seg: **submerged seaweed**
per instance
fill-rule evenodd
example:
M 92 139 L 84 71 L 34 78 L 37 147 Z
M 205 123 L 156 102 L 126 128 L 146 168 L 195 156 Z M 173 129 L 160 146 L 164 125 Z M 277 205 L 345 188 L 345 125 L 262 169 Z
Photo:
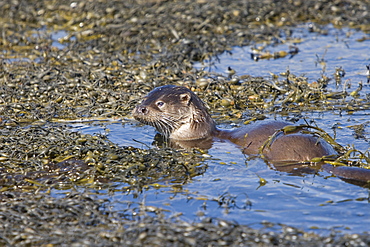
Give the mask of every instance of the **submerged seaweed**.
M 136 212 L 117 213 L 101 208 L 104 202 L 83 193 L 72 193 L 59 199 L 48 195 L 52 189 L 100 189 L 114 190 L 117 181 L 127 186 L 119 189 L 135 194 L 151 186 L 180 186 L 206 171 L 203 154 L 197 151 L 183 152 L 170 149 L 143 149 L 116 146 L 101 135 L 92 136 L 67 131 L 66 126 L 50 123 L 76 119 L 107 118 L 128 118 L 134 105 L 154 87 L 167 84 L 183 85 L 192 89 L 207 103 L 219 122 L 238 122 L 248 109 L 252 121 L 272 112 L 283 114 L 312 110 L 323 111 L 334 109 L 353 112 L 370 108 L 369 96 L 362 94 L 362 84 L 353 92 L 328 90 L 326 86 L 331 79 L 323 75 L 314 82 L 286 71 L 268 78 L 238 76 L 231 68 L 227 76 L 196 70 L 192 66 L 193 62 L 211 58 L 236 46 L 242 46 L 264 42 L 271 44 L 291 39 L 291 26 L 309 22 L 309 32 L 326 33 L 320 25 L 331 23 L 336 27 L 348 26 L 366 32 L 370 32 L 369 0 L 299 1 L 166 1 L 159 0 L 143 1 L 35 1 L 4 0 L 0 2 L 0 61 L 0 184 L 1 188 L 0 217 L 0 245 L 58 245 L 107 246 L 114 245 L 139 246 L 147 244 L 161 246 L 250 245 L 254 246 L 283 245 L 369 245 L 369 235 L 332 236 L 321 237 L 283 226 L 281 233 L 260 231 L 222 220 L 209 220 L 191 224 L 180 221 L 175 222 L 159 216 L 135 218 Z M 350 152 L 337 162 L 360 161 L 362 166 L 368 164 L 368 153 Z M 333 79 L 340 83 L 344 71 L 339 69 Z M 300 52 L 293 49 L 272 55 L 283 58 L 288 52 Z M 221 198 L 220 202 L 228 205 L 233 199 Z M 258 58 L 270 57 L 259 49 Z M 54 38 L 56 32 L 62 32 L 64 37 Z M 360 126 L 355 133 L 361 139 Z
M 86 186 L 90 188 L 113 188 L 112 184 L 117 181 L 127 185 L 126 190 L 136 193 L 140 191 L 146 186 L 162 181 L 167 181 L 173 185 L 186 183 L 191 178 L 205 172 L 206 166 L 203 162 L 204 157 L 199 153 L 184 152 L 167 149 L 156 150 L 152 149 L 146 150 L 130 147 L 120 147 L 110 141 L 104 136 L 100 135 L 94 136 L 81 134 L 77 132 L 67 132 L 65 126 L 56 127 L 44 126 L 33 126 L 24 128 L 15 127 L 2 130 L 0 137 L 1 146 L 0 151 L 1 166 L 0 171 L 0 181 L 1 191 L 14 190 L 28 191 L 33 190 L 50 190 L 51 188 L 66 189 L 78 186 Z

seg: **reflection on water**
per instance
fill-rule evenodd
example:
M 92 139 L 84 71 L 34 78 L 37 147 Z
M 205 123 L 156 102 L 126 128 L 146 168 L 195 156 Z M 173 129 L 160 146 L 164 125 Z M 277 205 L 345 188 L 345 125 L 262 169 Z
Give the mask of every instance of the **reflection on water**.
M 51 33 L 51 38 L 53 42 L 52 41 L 52 46 L 57 48 L 61 50 L 67 47 L 65 45 L 59 42 L 64 39 L 66 40 L 64 41 L 73 41 L 77 39 L 74 37 L 69 37 L 69 33 L 63 30 L 59 30 Z
M 48 30 L 46 27 L 42 27 L 42 28 L 31 30 L 31 38 L 34 39 L 34 45 L 22 44 L 17 48 L 12 49 L 20 49 L 20 48 L 24 50 L 31 49 L 41 50 L 55 48 L 62 50 L 68 46 L 64 43 L 75 41 L 76 37 L 64 30 L 52 31 Z M 2 56 L 0 56 L 1 59 L 8 63 L 17 62 L 29 62 L 32 60 L 26 56 L 19 57 L 19 54 L 14 55 L 12 50 L 2 50 Z M 41 55 L 32 59 L 36 62 L 40 62 L 43 59 Z M 50 48 L 47 42 L 43 44 L 41 41 L 44 40 L 48 41 L 50 38 L 51 42 Z M 41 42 L 41 44 L 38 43 Z
M 125 185 L 117 186 L 113 195 L 109 195 L 110 206 L 117 210 L 126 210 L 126 206 L 122 201 L 131 201 L 138 204 L 144 201 L 146 205 L 163 208 L 170 211 L 170 215 L 177 213 L 182 213 L 184 218 L 191 221 L 210 216 L 233 220 L 243 224 L 252 224 L 264 221 L 287 224 L 308 230 L 312 228 L 336 229 L 357 232 L 363 232 L 366 224 L 370 226 L 370 220 L 368 208 L 369 193 L 367 189 L 346 183 L 324 172 L 302 176 L 295 176 L 270 169 L 262 160 L 257 159 L 248 161 L 238 148 L 226 142 L 216 142 L 208 153 L 212 158 L 208 164 L 208 168 L 204 176 L 194 178 L 191 182 L 183 186 L 180 190 L 169 187 L 157 188 L 151 188 L 133 199 L 133 195 L 127 195 L 124 190 L 120 191 Z M 96 122 L 92 124 L 74 124 L 72 129 L 91 134 L 106 134 L 110 140 L 123 146 L 132 146 L 142 148 L 146 148 L 152 144 L 155 133 L 154 128 L 129 122 L 123 125 L 119 123 L 102 123 Z M 340 117 L 332 114 L 326 117 L 312 113 L 306 116 L 315 119 L 320 126 L 349 119 L 354 123 L 361 121 L 356 115 L 353 119 L 349 116 Z M 341 144 L 354 141 L 352 129 L 344 127 L 337 132 Z M 363 151 L 369 147 L 366 140 L 356 140 L 356 147 Z M 265 179 L 267 183 L 261 186 L 259 177 Z M 331 134 L 330 129 L 323 127 Z
M 238 148 L 226 142 L 216 142 L 208 152 L 211 157 L 205 175 L 194 178 L 181 188 L 170 187 L 150 188 L 135 197 L 127 194 L 123 189 L 124 185 L 117 185 L 114 193 L 106 194 L 102 190 L 100 196 L 109 199 L 109 206 L 116 210 L 126 210 L 127 205 L 122 202 L 128 201 L 138 204 L 145 201 L 145 205 L 167 209 L 170 215 L 181 213 L 183 218 L 192 221 L 211 216 L 236 221 L 241 224 L 255 225 L 263 221 L 286 224 L 308 230 L 316 229 L 317 233 L 327 233 L 324 229 L 332 229 L 347 232 L 359 233 L 370 230 L 369 190 L 345 182 L 324 172 L 296 176 L 271 169 L 260 159 L 247 160 Z M 366 65 L 370 64 L 369 40 L 359 42 L 366 34 L 347 29 L 339 30 L 329 28 L 329 35 L 320 35 L 308 32 L 303 28 L 297 28 L 292 35 L 304 40 L 296 45 L 300 52 L 294 56 L 273 60 L 252 60 L 249 51 L 250 47 L 234 48 L 231 55 L 226 53 L 218 57 L 220 61 L 212 65 L 208 63 L 196 64 L 196 68 L 209 69 L 222 74 L 230 66 L 239 74 L 249 74 L 255 76 L 269 76 L 269 72 L 277 73 L 289 68 L 293 74 L 306 74 L 310 81 L 315 80 L 324 73 L 331 78 L 338 67 L 342 67 L 346 73 L 343 79 L 356 86 L 361 81 L 365 83 L 361 94 L 370 94 L 369 86 L 366 82 Z M 327 112 L 301 112 L 304 118 L 314 120 L 317 125 L 336 138 L 341 145 L 353 145 L 362 152 L 369 149 L 369 114 L 367 110 L 355 112 L 339 112 L 334 109 Z M 103 122 L 81 123 L 71 125 L 73 130 L 89 134 L 106 134 L 111 141 L 120 145 L 144 148 L 152 147 L 155 131 L 152 127 L 140 125 L 127 119 L 125 124 L 118 122 Z M 356 135 L 352 126 L 364 124 L 363 136 Z M 281 46 L 265 47 L 273 51 L 284 50 L 290 44 L 281 44 Z M 329 86 L 332 90 L 342 90 L 344 85 L 336 85 L 334 79 Z M 260 184 L 260 178 L 266 179 L 267 184 Z
M 346 28 L 339 30 L 328 26 L 328 35 L 323 35 L 308 32 L 305 26 L 293 30 L 292 36 L 286 42 L 276 45 L 259 44 L 249 47 L 235 47 L 230 52 L 226 52 L 218 56 L 218 60 L 207 61 L 194 64 L 197 69 L 203 69 L 225 74 L 230 66 L 239 75 L 268 76 L 272 73 L 277 74 L 288 69 L 294 74 L 307 76 L 310 82 L 318 79 L 323 74 L 332 78 L 337 69 L 341 67 L 345 72 L 344 80 L 349 79 L 355 86 L 359 81 L 366 82 L 368 70 L 366 66 L 370 64 L 370 55 L 369 51 L 370 43 L 369 34 Z M 275 59 L 261 59 L 257 61 L 253 60 L 251 56 L 253 47 L 266 46 L 263 51 L 272 53 L 282 51 L 289 51 L 289 46 L 294 46 L 300 50 L 296 55 Z

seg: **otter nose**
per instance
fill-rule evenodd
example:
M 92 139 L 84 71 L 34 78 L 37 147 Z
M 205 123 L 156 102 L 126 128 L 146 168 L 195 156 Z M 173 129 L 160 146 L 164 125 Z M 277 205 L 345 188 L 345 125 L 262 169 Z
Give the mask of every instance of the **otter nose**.
M 147 114 L 148 113 L 148 109 L 144 106 L 138 106 L 137 111 L 139 113 L 143 114 Z

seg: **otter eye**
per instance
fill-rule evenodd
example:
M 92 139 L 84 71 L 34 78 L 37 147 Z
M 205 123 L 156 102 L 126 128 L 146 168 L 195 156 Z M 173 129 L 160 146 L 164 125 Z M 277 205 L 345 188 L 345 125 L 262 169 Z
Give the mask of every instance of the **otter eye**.
M 157 104 L 156 105 L 160 108 L 164 105 L 164 102 L 160 101 L 159 101 L 155 103 Z

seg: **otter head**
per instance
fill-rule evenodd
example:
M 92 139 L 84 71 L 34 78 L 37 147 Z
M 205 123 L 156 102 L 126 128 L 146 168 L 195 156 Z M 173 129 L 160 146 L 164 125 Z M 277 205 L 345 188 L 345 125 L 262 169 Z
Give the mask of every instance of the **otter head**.
M 165 85 L 167 86 L 158 87 L 151 91 L 144 99 L 141 104 L 137 105 L 133 111 L 133 115 L 136 120 L 154 127 L 166 137 L 177 140 L 191 140 L 202 139 L 210 136 L 216 130 L 214 122 L 208 113 L 204 104 L 192 91 L 185 87 L 170 85 Z

